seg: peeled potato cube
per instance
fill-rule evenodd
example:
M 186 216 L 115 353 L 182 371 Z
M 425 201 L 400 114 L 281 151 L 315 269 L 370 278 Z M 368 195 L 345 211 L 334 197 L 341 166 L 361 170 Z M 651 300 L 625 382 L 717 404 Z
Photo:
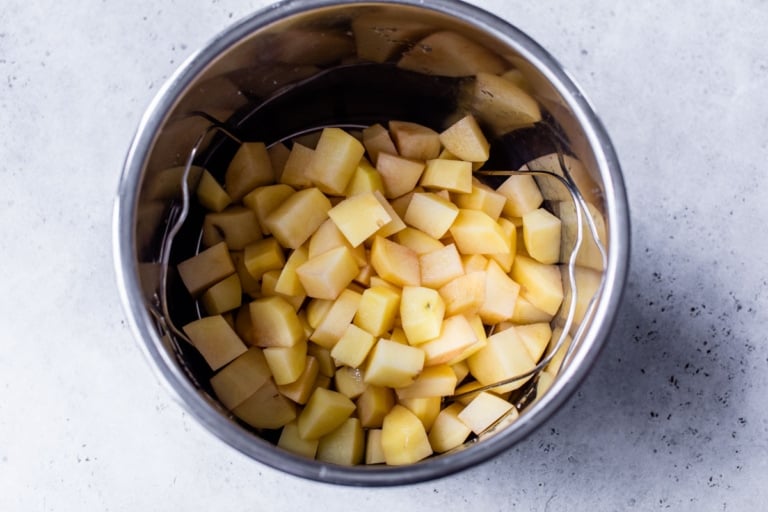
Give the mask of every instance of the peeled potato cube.
M 346 331 L 334 346 L 331 352 L 331 356 L 336 360 L 337 364 L 342 364 L 352 368 L 358 368 L 364 361 L 375 342 L 375 337 L 366 331 L 353 324 L 349 324 Z
M 365 445 L 365 434 L 358 418 L 352 417 L 346 419 L 339 427 L 319 439 L 319 444 L 316 455 L 316 460 L 343 465 L 355 465 L 363 462 Z
M 430 34 L 412 46 L 410 50 L 404 53 L 398 63 L 398 67 L 424 74 L 451 77 L 462 77 L 473 76 L 480 72 L 486 72 L 496 74 L 504 72 L 510 65 L 495 53 L 456 32 L 446 30 Z
M 550 264 L 558 263 L 560 255 L 561 225 L 561 220 L 548 211 L 542 208 L 539 208 L 528 212 L 522 216 L 523 224 L 523 234 L 526 250 L 531 257 L 541 263 Z
M 351 415 L 355 408 L 354 402 L 342 394 L 337 392 L 318 387 L 314 391 L 306 405 L 298 417 L 297 424 L 300 437 L 306 440 L 318 439 L 336 429 Z
M 273 183 L 275 179 L 270 158 L 265 145 L 261 142 L 246 142 L 241 145 L 227 168 L 225 175 L 225 183 L 226 191 L 234 201 L 239 201 L 249 192 L 259 186 Z
M 394 405 L 395 401 L 394 393 L 391 388 L 387 387 L 372 385 L 367 385 L 356 401 L 357 410 L 357 414 L 361 421 L 362 426 L 366 428 L 380 428 L 384 418 Z
M 290 399 L 297 404 L 305 404 L 315 387 L 317 378 L 319 374 L 319 362 L 314 356 L 306 355 L 305 364 L 303 371 L 296 380 L 290 383 L 282 385 L 278 385 L 278 391 L 284 396 Z
M 277 385 L 283 385 L 295 382 L 301 375 L 306 365 L 307 349 L 306 341 L 301 341 L 290 347 L 281 347 L 283 346 L 265 348 L 263 352 L 273 377 Z
M 261 349 L 252 347 L 223 368 L 210 379 L 211 385 L 217 397 L 227 409 L 232 410 L 243 402 L 260 388 L 272 377 L 265 358 Z
M 458 314 L 472 314 L 477 313 L 482 305 L 485 301 L 486 271 L 469 272 L 469 273 L 459 276 L 447 283 L 438 290 L 446 305 L 446 314 L 450 316 Z
M 375 234 L 382 237 L 388 237 L 398 233 L 407 227 L 405 223 L 400 216 L 395 210 L 391 204 L 387 201 L 382 192 L 375 190 L 373 193 L 376 198 L 387 213 L 391 219 L 391 220 L 379 229 Z
M 339 392 L 353 400 L 358 397 L 363 393 L 367 386 L 363 379 L 363 373 L 360 369 L 343 366 L 336 370 L 333 380 L 335 389 Z
M 286 261 L 280 272 L 279 276 L 275 285 L 275 292 L 289 296 L 303 296 L 307 293 L 302 286 L 296 270 L 300 266 L 308 260 L 308 250 L 305 244 L 292 252 Z
M 358 246 L 393 219 L 372 192 L 364 192 L 345 199 L 331 209 L 328 214 L 331 219 L 353 247 Z
M 219 369 L 247 351 L 247 347 L 232 328 L 221 315 L 217 315 L 202 318 L 184 325 L 183 330 L 195 347 L 214 371 Z
M 275 177 L 275 181 L 279 181 L 279 177 L 281 176 L 290 153 L 290 150 L 284 143 L 280 142 L 270 146 L 267 150 L 272 166 L 273 172 Z
M 466 373 L 463 374 L 459 380 L 460 382 L 469 372 L 469 367 L 466 361 L 469 357 L 487 345 L 487 337 L 485 329 L 485 325 L 479 315 L 465 315 L 477 339 L 474 343 L 468 346 L 458 354 L 445 363 L 456 369 L 456 365 L 463 363 L 466 367 Z
M 512 316 L 510 319 L 513 323 L 520 324 L 527 324 L 541 322 L 550 322 L 554 315 L 545 312 L 535 307 L 533 304 L 520 294 L 519 294 L 515 302 L 515 305 Z
M 430 128 L 417 123 L 401 121 L 389 121 L 389 131 L 396 146 L 400 156 L 410 159 L 424 161 L 437 158 L 441 149 L 439 134 Z
M 308 358 L 312 357 L 316 359 L 318 363 L 319 376 L 333 377 L 336 371 L 336 366 L 330 354 L 330 350 L 313 342 L 309 342 L 307 350 Z
M 202 241 L 204 246 L 211 246 L 224 240 L 230 250 L 242 250 L 248 245 L 262 238 L 262 233 L 255 213 L 250 209 L 240 206 L 235 206 L 218 213 L 214 212 L 206 214 L 203 223 L 203 232 Z
M 309 188 L 297 192 L 290 196 L 265 218 L 265 225 L 283 247 L 295 249 L 302 245 L 327 218 L 328 212 L 331 208 L 331 204 L 327 197 L 317 188 Z
M 277 446 L 293 453 L 299 455 L 309 458 L 314 459 L 319 443 L 319 439 L 309 440 L 302 439 L 298 432 L 297 421 L 292 421 L 284 426 L 281 431 Z
M 208 289 L 201 297 L 201 301 L 206 312 L 210 315 L 215 315 L 236 309 L 242 304 L 242 289 L 240 280 L 237 274 L 233 274 Z
M 370 257 L 371 263 L 378 276 L 396 285 L 401 286 L 411 285 L 416 286 L 420 285 L 420 270 L 418 257 L 416 253 L 410 249 L 380 236 L 376 236 L 372 244 Z
M 425 166 L 423 162 L 405 158 L 401 156 L 384 153 L 380 153 L 376 163 L 376 168 L 381 176 L 384 187 L 384 196 L 390 199 L 399 197 L 413 190 L 418 183 L 424 170 Z
M 444 319 L 440 335 L 436 338 L 419 346 L 425 356 L 424 366 L 434 366 L 448 363 L 465 350 L 477 342 L 478 338 L 467 318 L 463 315 L 455 315 Z
M 343 194 L 365 150 L 361 142 L 345 131 L 339 128 L 324 128 L 306 170 L 306 175 L 319 189 L 328 194 L 339 195 Z
M 486 271 L 485 270 L 489 261 L 489 258 L 480 254 L 469 254 L 467 255 L 462 255 L 462 262 L 464 266 L 464 270 L 466 274 L 474 272 Z
M 303 189 L 312 187 L 312 181 L 307 175 L 307 170 L 314 154 L 314 150 L 295 140 L 279 178 L 279 183 L 298 189 Z
M 444 248 L 444 244 L 437 239 L 417 229 L 410 227 L 405 227 L 403 230 L 394 235 L 393 240 L 398 243 L 411 249 L 419 255 L 426 254 Z
M 269 379 L 257 391 L 232 410 L 233 414 L 251 426 L 258 429 L 277 429 L 283 427 L 296 419 L 296 407 L 292 402 L 280 394 L 273 380 Z
M 450 232 L 459 251 L 463 254 L 486 254 L 507 253 L 511 252 L 511 242 L 497 222 L 482 211 L 461 209 L 450 228 Z
M 290 186 L 283 184 L 275 184 L 258 187 L 243 197 L 242 202 L 246 207 L 254 211 L 263 234 L 267 235 L 271 233 L 266 226 L 266 217 L 296 191 Z
M 520 290 L 520 285 L 511 279 L 495 261 L 491 260 L 486 270 L 485 299 L 481 305 L 479 311 L 480 316 L 485 323 L 490 325 L 498 323 L 511 318 L 513 314 L 516 300 Z
M 410 345 L 420 344 L 440 336 L 445 310 L 445 305 L 438 292 L 434 289 L 418 286 L 405 286 L 402 291 L 400 303 L 400 315 L 402 327 Z
M 464 423 L 476 434 L 482 433 L 494 423 L 500 419 L 514 407 L 511 403 L 498 396 L 488 392 L 481 392 L 456 416 Z
M 359 272 L 359 267 L 349 248 L 341 246 L 314 257 L 297 267 L 296 272 L 301 283 L 309 297 L 325 299 L 336 299 L 343 290 L 352 282 Z
M 201 205 L 209 211 L 220 212 L 232 203 L 232 199 L 218 182 L 207 170 L 203 170 L 198 183 L 196 191 L 197 198 Z
M 512 218 L 517 217 L 521 217 L 527 213 L 540 207 L 543 201 L 543 197 L 539 188 L 534 179 L 531 175 L 523 174 L 518 175 L 511 175 L 497 188 L 497 192 L 506 197 L 506 201 L 503 211 L 504 215 Z
M 495 220 L 499 218 L 506 202 L 506 197 L 491 188 L 479 183 L 474 183 L 469 193 L 462 193 L 453 195 L 455 204 L 461 209 L 469 209 L 482 211 Z
M 177 269 L 184 284 L 191 295 L 196 296 L 214 284 L 235 273 L 235 268 L 228 249 L 225 243 L 221 242 L 178 264 Z
M 514 281 L 521 285 L 524 298 L 537 308 L 549 314 L 553 315 L 557 313 L 564 299 L 563 286 L 560 270 L 558 266 L 544 264 L 522 255 L 517 255 L 510 275 Z
M 512 82 L 494 74 L 482 72 L 477 74 L 475 81 L 471 90 L 471 108 L 480 120 L 491 127 L 496 134 L 503 134 L 520 127 L 533 124 L 541 120 L 541 112 L 537 101 L 524 90 Z
M 405 407 L 400 405 L 395 405 L 389 413 L 385 416 L 382 426 L 381 444 L 386 464 L 391 465 L 401 465 L 414 463 L 427 457 L 432 454 L 432 450 L 424 426 L 417 416 Z
M 369 429 L 367 433 L 365 449 L 365 464 L 369 465 L 374 464 L 380 464 L 385 462 L 384 454 L 382 449 L 381 440 L 382 431 L 380 427 L 373 429 Z
M 421 275 L 421 281 L 423 286 L 438 289 L 452 280 L 460 276 L 464 275 L 464 267 L 460 256 L 455 244 L 449 244 L 440 249 L 419 256 L 419 260 Z
M 261 297 L 268 297 L 277 296 L 286 300 L 293 308 L 298 314 L 306 298 L 306 294 L 296 295 L 287 295 L 279 293 L 275 289 L 281 274 L 281 270 L 271 270 L 264 273 L 261 278 Z
M 416 397 L 414 398 L 403 398 L 398 400 L 398 404 L 403 406 L 410 410 L 421 422 L 427 432 L 430 430 L 442 407 L 442 397 Z
M 297 314 L 293 307 L 284 298 L 277 296 L 255 299 L 249 306 L 254 344 L 261 347 L 292 347 L 305 340 L 305 333 Z
M 368 127 L 363 130 L 363 144 L 374 165 L 377 164 L 379 153 L 387 153 L 393 155 L 397 155 L 397 150 L 388 130 L 380 124 L 377 123 Z
M 470 193 L 472 190 L 472 165 L 470 161 L 439 159 L 427 160 L 424 172 L 420 180 L 420 185 L 428 189 L 443 189 L 451 192 L 464 193 Z
M 356 313 L 354 319 L 354 324 L 374 336 L 381 336 L 392 328 L 399 310 L 400 300 L 400 293 L 387 287 L 377 286 L 372 286 L 363 291 L 361 299 Z
M 532 360 L 538 362 L 546 350 L 552 337 L 552 330 L 549 323 L 543 322 L 517 326 L 513 327 L 517 332 L 518 336 L 528 351 Z
M 483 385 L 488 385 L 515 377 L 532 369 L 536 365 L 528 351 L 514 329 L 508 329 L 489 336 L 485 347 L 478 351 L 468 358 L 468 362 L 471 374 Z M 523 385 L 530 378 L 523 378 L 493 389 L 497 393 L 502 393 L 516 389 Z
M 436 239 L 440 239 L 446 234 L 453 224 L 459 213 L 459 208 L 451 202 L 441 197 L 434 193 L 415 193 L 411 199 L 404 217 L 406 224 L 420 230 Z
M 603 273 L 593 269 L 584 267 L 574 266 L 575 288 L 578 293 L 576 294 L 576 302 L 574 306 L 574 321 L 571 330 L 574 335 L 581 324 L 593 299 L 598 292 L 602 283 Z M 574 293 L 565 293 L 563 301 L 563 311 L 568 312 L 572 305 Z M 567 267 L 560 267 L 561 275 L 561 281 L 564 286 L 571 287 Z
M 311 236 L 308 243 L 308 258 L 310 259 L 330 250 L 343 246 L 348 247 L 359 267 L 368 264 L 364 246 L 353 247 L 338 228 L 331 218 L 325 220 Z
M 310 340 L 324 348 L 330 350 L 344 333 L 355 316 L 362 298 L 361 294 L 352 290 L 346 289 L 341 292 L 338 297 L 331 305 L 311 336 Z
M 285 258 L 282 247 L 276 239 L 269 237 L 255 242 L 245 247 L 243 254 L 243 262 L 250 275 L 255 279 L 260 279 L 265 272 L 272 270 L 278 270 L 282 268 L 285 263 Z
M 384 193 L 384 187 L 382 179 L 380 175 L 373 165 L 363 157 L 358 164 L 343 194 L 348 197 L 364 192 L 371 192 L 378 191 Z
M 424 364 L 424 352 L 419 348 L 403 345 L 387 339 L 382 338 L 375 345 L 369 356 L 364 377 L 366 383 L 379 386 L 400 387 L 409 385 L 422 369 Z
M 506 239 L 510 242 L 510 252 L 491 254 L 488 255 L 490 259 L 494 260 L 506 273 L 510 272 L 517 252 L 517 226 L 511 221 L 502 217 L 497 222 Z
M 443 453 L 459 446 L 463 444 L 472 431 L 464 422 L 459 419 L 458 414 L 463 410 L 464 406 L 459 403 L 453 403 L 441 410 L 434 422 L 429 432 L 428 439 L 433 450 L 438 453 Z
M 487 161 L 490 155 L 490 145 L 487 140 L 474 117 L 469 114 L 453 124 L 440 134 L 440 141 L 445 148 L 452 154 L 464 161 L 471 162 L 483 162 Z M 468 188 L 464 192 L 468 192 L 472 189 Z
M 457 382 L 456 374 L 450 366 L 446 365 L 439 365 L 425 368 L 414 381 L 410 386 L 395 389 L 398 399 L 411 398 L 436 397 L 449 396 L 454 393 Z

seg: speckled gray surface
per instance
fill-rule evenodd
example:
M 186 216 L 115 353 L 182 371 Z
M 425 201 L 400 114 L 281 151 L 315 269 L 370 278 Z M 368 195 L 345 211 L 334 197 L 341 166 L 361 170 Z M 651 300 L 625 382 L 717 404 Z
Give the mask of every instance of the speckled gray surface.
M 3 510 L 291 510 L 313 506 L 343 510 L 484 510 L 762 510 L 768 501 L 768 350 L 765 339 L 768 293 L 766 174 L 768 155 L 768 56 L 763 45 L 768 35 L 768 5 L 760 0 L 725 2 L 500 1 L 475 2 L 520 27 L 554 54 L 585 89 L 606 124 L 622 160 L 632 214 L 633 249 L 628 287 L 615 332 L 587 380 L 565 408 L 523 443 L 486 464 L 442 480 L 402 488 L 371 490 L 323 486 L 284 475 L 245 458 L 210 435 L 175 404 L 156 380 L 129 333 L 115 289 L 111 257 L 111 207 L 125 151 L 142 112 L 162 82 L 185 57 L 226 26 L 266 1 L 70 2 L 8 0 L 0 11 L 0 179 L 0 285 L 0 348 L 0 493 Z

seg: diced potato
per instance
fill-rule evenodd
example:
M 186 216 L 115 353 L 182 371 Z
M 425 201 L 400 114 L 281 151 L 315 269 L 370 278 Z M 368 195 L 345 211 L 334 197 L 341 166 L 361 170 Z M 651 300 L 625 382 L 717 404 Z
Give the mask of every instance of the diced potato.
M 353 247 L 338 228 L 331 218 L 325 220 L 311 236 L 308 243 L 308 258 L 313 258 L 333 249 L 344 246 L 348 248 L 352 254 L 358 266 L 364 266 L 368 264 L 364 246 Z
M 404 54 L 398 63 L 398 67 L 409 70 L 430 75 L 453 77 L 466 77 L 475 75 L 480 72 L 484 72 L 496 74 L 504 72 L 510 65 L 495 53 L 467 38 L 455 32 L 446 30 L 434 33 L 425 37 Z
M 406 224 L 420 230 L 436 239 L 440 239 L 446 234 L 453 224 L 459 213 L 459 208 L 451 202 L 433 193 L 415 193 L 411 199 L 404 218 Z
M 461 383 L 469 374 L 469 369 L 468 364 L 466 360 L 462 360 L 456 363 L 450 365 L 452 369 L 456 375 L 457 383 Z M 485 336 L 482 341 L 485 343 Z
M 377 123 L 368 127 L 363 130 L 363 143 L 369 156 L 373 164 L 376 165 L 380 153 L 387 153 L 393 155 L 397 155 L 397 150 L 388 130 L 380 124 Z
M 365 149 L 361 142 L 341 128 L 323 128 L 319 141 L 306 170 L 306 176 L 323 192 L 334 195 L 343 195 L 364 153 Z
M 394 389 L 399 400 L 406 398 L 414 398 L 435 397 L 450 396 L 454 393 L 457 382 L 456 374 L 450 366 L 446 365 L 440 365 L 425 368 L 410 386 Z
M 558 349 L 557 345 L 563 335 L 563 328 L 558 326 L 553 329 L 548 350 L 549 353 L 555 352 L 555 354 L 550 361 L 545 367 L 544 370 L 554 375 L 558 374 L 571 344 L 572 339 L 571 336 L 566 333 L 560 346 Z
M 405 407 L 413 413 L 420 420 L 426 431 L 430 430 L 440 411 L 442 399 L 441 397 L 416 397 L 412 398 L 403 398 L 398 400 L 398 404 Z
M 403 387 L 409 385 L 422 370 L 425 356 L 423 351 L 419 348 L 403 345 L 382 337 L 375 345 L 369 356 L 364 377 L 366 384 L 393 387 Z
M 465 377 L 469 372 L 468 364 L 466 361 L 469 357 L 487 345 L 487 338 L 485 326 L 479 315 L 465 315 L 477 339 L 474 343 L 470 345 L 463 350 L 456 356 L 451 359 L 447 362 L 448 365 L 454 367 L 458 364 L 464 363 L 466 366 L 466 371 L 467 373 L 462 376 Z
M 232 199 L 218 182 L 207 170 L 203 170 L 198 183 L 196 191 L 196 196 L 201 205 L 209 211 L 220 212 L 232 203 Z
M 537 308 L 549 314 L 556 314 L 564 299 L 562 278 L 558 266 L 542 264 L 522 255 L 517 255 L 511 273 L 512 279 L 521 285 L 524 298 Z
M 210 379 L 211 385 L 218 398 L 227 409 L 231 410 L 241 404 L 258 390 L 272 377 L 261 348 L 252 347 L 223 368 Z
M 497 192 L 506 197 L 506 202 L 503 210 L 503 214 L 510 218 L 521 217 L 527 213 L 540 207 L 543 201 L 543 197 L 533 177 L 527 174 L 522 174 L 518 175 L 511 175 L 497 188 Z
M 511 221 L 502 217 L 497 221 L 505 237 L 510 243 L 510 251 L 504 253 L 488 254 L 489 258 L 495 261 L 506 273 L 510 273 L 517 251 L 517 226 Z
M 395 398 L 393 390 L 387 387 L 372 385 L 367 385 L 362 393 L 357 399 L 356 403 L 357 409 L 357 414 L 361 421 L 362 426 L 366 428 L 380 428 L 387 413 L 391 410 L 395 403 Z
M 300 455 L 314 460 L 319 443 L 319 439 L 308 440 L 302 439 L 298 432 L 298 424 L 294 421 L 285 425 L 282 430 L 278 441 L 277 446 L 298 455 Z
M 362 158 L 358 164 L 345 190 L 344 195 L 348 197 L 364 192 L 372 192 L 377 191 L 383 194 L 384 190 L 383 182 L 378 172 L 368 160 Z
M 203 223 L 203 230 L 202 241 L 204 246 L 209 247 L 218 243 L 224 241 L 230 250 L 241 250 L 248 245 L 262 238 L 262 233 L 255 213 L 250 209 L 240 206 L 233 206 L 219 213 L 213 212 L 206 214 Z
M 423 286 L 429 287 L 437 289 L 441 287 L 464 274 L 464 267 L 459 253 L 454 244 L 449 244 L 442 248 L 419 256 L 419 260 L 421 275 L 421 282 Z
M 363 329 L 374 336 L 378 337 L 392 329 L 399 310 L 401 297 L 400 293 L 390 288 L 381 286 L 371 286 L 364 291 L 354 318 L 354 324 Z
M 441 189 L 448 190 L 452 192 L 468 194 L 472 191 L 472 166 L 471 162 L 459 160 L 438 159 L 427 160 L 425 169 L 420 181 L 420 185 L 428 189 Z
M 311 395 L 315 388 L 320 366 L 317 358 L 307 355 L 305 359 L 305 366 L 303 371 L 295 381 L 287 384 L 277 386 L 280 393 L 298 404 L 305 404 Z M 265 357 L 266 351 L 271 349 L 265 349 Z
M 257 298 L 261 296 L 261 285 L 258 279 L 254 278 L 247 269 L 245 265 L 244 251 L 232 251 L 230 255 L 240 281 L 242 290 L 243 292 L 252 298 Z
M 365 440 L 365 434 L 358 418 L 350 417 L 345 420 L 339 427 L 319 439 L 319 444 L 316 455 L 316 459 L 320 461 L 344 465 L 354 465 L 362 463 L 364 458 Z
M 464 272 L 467 274 L 474 272 L 484 272 L 487 267 L 489 260 L 489 258 L 480 254 L 467 254 L 469 255 L 462 254 L 462 262 L 464 266 Z
M 418 417 L 405 407 L 396 404 L 383 420 L 381 440 L 382 449 L 386 464 L 391 465 L 401 465 L 414 463 L 427 457 L 433 453 L 424 427 Z
M 400 317 L 402 326 L 410 345 L 417 345 L 436 338 L 440 335 L 445 311 L 445 305 L 439 293 L 434 289 L 418 286 L 405 286 L 402 291 L 400 303 Z
M 295 192 L 265 218 L 265 225 L 283 247 L 295 249 L 301 246 L 327 218 L 328 212 L 331 208 L 331 204 L 327 197 L 317 188 L 309 188 Z
M 505 235 L 498 223 L 482 211 L 460 209 L 454 222 L 450 228 L 450 232 L 461 254 L 486 254 L 507 253 L 511 252 L 511 242 Z
M 305 296 L 306 292 L 301 283 L 297 273 L 297 268 L 308 260 L 308 249 L 306 244 L 292 251 L 281 270 L 275 286 L 275 292 L 289 296 Z
M 463 410 L 464 406 L 459 403 L 452 403 L 440 411 L 429 432 L 428 439 L 433 450 L 438 453 L 443 453 L 459 446 L 466 440 L 472 431 L 465 423 L 458 418 L 458 414 Z
M 336 370 L 333 380 L 336 391 L 344 395 L 353 400 L 360 396 L 368 386 L 364 381 L 363 373 L 360 369 L 343 366 Z
M 489 392 L 481 392 L 456 416 L 464 423 L 476 434 L 482 433 L 494 423 L 500 419 L 514 407 L 511 403 Z
M 282 427 L 296 419 L 296 407 L 292 402 L 278 392 L 276 385 L 272 379 L 268 379 L 257 391 L 236 407 L 232 411 L 236 416 L 253 427 L 259 429 L 276 429 Z
M 511 279 L 495 261 L 491 260 L 486 270 L 485 299 L 479 309 L 479 314 L 484 323 L 491 325 L 510 319 L 514 313 L 515 302 L 520 290 L 520 285 Z
M 235 201 L 239 201 L 248 193 L 259 186 L 273 183 L 275 179 L 270 158 L 265 145 L 261 142 L 247 142 L 242 144 L 231 161 L 225 173 L 225 188 L 230 197 Z
M 391 155 L 387 153 L 380 153 L 376 163 L 376 168 L 381 176 L 384 187 L 384 195 L 389 199 L 396 198 L 409 192 L 415 188 L 420 179 L 425 167 L 424 162 L 408 159 L 404 157 L 396 155 Z
M 389 237 L 407 228 L 405 223 L 389 202 L 387 201 L 382 192 L 375 190 L 374 195 L 391 219 L 388 223 L 381 227 L 375 234 L 382 237 Z
M 423 192 L 426 190 L 422 187 L 418 186 L 408 192 L 407 192 L 402 195 L 395 198 L 390 199 L 390 204 L 394 210 L 395 210 L 399 217 L 404 218 L 406 212 L 414 193 L 419 192 Z
M 328 215 L 348 241 L 354 247 L 358 246 L 368 238 L 390 222 L 392 218 L 372 192 L 364 192 L 347 198 L 329 210 Z
M 542 208 L 539 208 L 528 212 L 522 216 L 523 224 L 523 235 L 527 252 L 534 259 L 541 263 L 550 264 L 558 263 L 560 256 L 561 228 L 561 220 L 548 211 Z
M 396 326 L 392 330 L 388 339 L 397 343 L 405 345 L 409 345 L 407 337 L 402 327 Z
M 335 374 L 336 368 L 335 363 L 330 355 L 330 350 L 313 342 L 309 342 L 307 350 L 308 357 L 314 357 L 318 362 L 320 376 L 323 376 L 331 378 Z
M 480 271 L 478 272 L 471 272 L 460 276 L 452 280 L 440 288 L 439 292 L 446 305 L 446 315 L 467 314 L 474 314 L 478 312 L 485 301 L 486 292 L 485 288 L 486 284 L 486 271 Z
M 290 347 L 279 346 L 265 348 L 263 352 L 275 382 L 278 385 L 290 384 L 297 381 L 306 367 L 307 349 L 306 341 L 301 341 Z
M 214 371 L 219 369 L 247 351 L 247 347 L 232 328 L 221 315 L 205 317 L 184 325 L 183 330 L 195 347 Z
M 523 296 L 519 294 L 515 302 L 515 306 L 512 317 L 510 319 L 513 323 L 520 324 L 528 324 L 542 322 L 547 322 L 551 321 L 554 315 L 545 312 L 537 308 Z
M 515 377 L 532 369 L 535 365 L 528 351 L 514 329 L 508 329 L 488 336 L 486 346 L 472 355 L 468 359 L 471 374 L 483 385 L 488 385 Z M 516 389 L 523 385 L 529 378 L 523 378 L 493 389 L 497 393 L 502 393 Z
M 393 240 L 398 243 L 411 249 L 419 255 L 421 255 L 441 249 L 445 247 L 439 240 L 417 229 L 411 227 L 407 227 L 393 236 Z
M 318 326 L 310 337 L 310 340 L 327 349 L 330 350 L 344 333 L 349 325 L 352 321 L 358 309 L 362 296 L 361 294 L 350 290 L 344 290 L 334 302 Z
M 272 270 L 279 270 L 285 265 L 285 258 L 283 250 L 279 243 L 275 238 L 269 237 L 255 242 L 245 247 L 243 255 L 244 257 L 244 264 L 250 275 L 256 279 L 260 279 L 265 272 Z
M 216 283 L 236 272 L 228 249 L 225 243 L 221 242 L 178 264 L 177 269 L 186 288 L 192 296 L 197 296 Z
M 314 257 L 297 267 L 296 272 L 303 287 L 309 297 L 335 300 L 343 290 L 352 282 L 359 272 L 359 268 L 355 259 L 348 247 L 338 247 Z
M 258 187 L 246 195 L 242 200 L 243 204 L 255 213 L 261 230 L 264 235 L 272 234 L 266 225 L 266 217 L 289 197 L 295 193 L 295 190 L 289 186 L 284 184 L 275 184 Z
M 425 356 L 425 366 L 432 366 L 445 364 L 451 361 L 469 347 L 478 341 L 477 336 L 465 315 L 455 315 L 444 319 L 440 335 L 436 338 L 419 346 Z
M 376 236 L 373 242 L 370 256 L 371 264 L 378 275 L 384 279 L 396 285 L 401 286 L 411 285 L 416 286 L 420 285 L 420 270 L 418 257 L 416 253 L 408 248 L 382 237 Z
M 538 123 L 541 119 L 541 112 L 538 104 L 534 98 L 519 86 L 493 73 L 482 72 L 477 74 L 470 95 L 471 108 L 480 120 L 491 128 L 495 134 L 500 135 L 520 127 Z
M 430 128 L 417 123 L 400 121 L 389 121 L 389 131 L 398 151 L 399 155 L 405 158 L 414 160 L 425 161 L 437 158 L 441 149 L 441 145 L 438 133 Z
M 331 355 L 338 364 L 342 364 L 354 368 L 360 367 L 374 345 L 375 337 L 368 332 L 353 324 L 349 324 L 345 332 L 331 350 Z
M 249 304 L 254 344 L 260 347 L 292 347 L 301 342 L 306 340 L 304 330 L 294 309 L 283 297 L 273 296 L 254 300 Z
M 355 409 L 355 404 L 348 398 L 340 393 L 322 388 L 316 388 L 306 405 L 298 417 L 297 424 L 300 437 L 306 440 L 318 439 L 338 428 L 352 413 Z
M 453 124 L 440 134 L 440 141 L 444 147 L 454 155 L 460 159 L 467 162 L 483 162 L 487 161 L 490 155 L 490 145 L 487 140 L 474 117 L 469 114 Z M 470 184 L 465 190 L 456 190 L 459 192 L 468 192 L 472 189 Z
M 455 204 L 461 209 L 481 210 L 494 220 L 498 219 L 502 212 L 506 201 L 506 197 L 487 186 L 480 183 L 473 183 L 470 193 L 458 193 L 453 196 Z
M 374 428 L 367 431 L 365 451 L 365 464 L 369 465 L 374 464 L 380 464 L 385 462 L 385 459 L 382 447 L 381 440 L 382 431 L 381 428 Z
M 269 146 L 267 150 L 272 166 L 273 171 L 276 181 L 279 181 L 279 177 L 282 175 L 285 165 L 290 154 L 290 150 L 284 143 L 280 142 Z
M 586 314 L 590 304 L 598 292 L 602 283 L 603 273 L 590 268 L 576 266 L 574 269 L 575 287 L 577 291 L 576 298 L 576 303 L 574 307 L 574 319 L 571 332 L 573 335 L 581 324 Z M 564 313 L 569 311 L 574 297 L 573 293 L 569 292 L 564 295 L 563 306 L 561 310 Z M 567 268 L 563 265 L 560 269 L 561 273 L 561 280 L 564 286 L 570 291 L 570 285 Z
M 307 175 L 307 171 L 314 154 L 314 150 L 301 143 L 294 141 L 288 158 L 285 163 L 284 167 L 279 179 L 279 183 L 298 189 L 304 189 L 312 186 L 312 181 Z
M 518 336 L 528 351 L 533 361 L 538 362 L 546 350 L 552 337 L 552 330 L 549 323 L 542 322 L 533 324 L 515 326 L 514 328 L 517 332 Z
M 239 278 L 237 274 L 233 274 L 208 289 L 201 297 L 201 301 L 206 312 L 211 315 L 215 315 L 236 309 L 241 306 L 242 298 L 242 289 Z

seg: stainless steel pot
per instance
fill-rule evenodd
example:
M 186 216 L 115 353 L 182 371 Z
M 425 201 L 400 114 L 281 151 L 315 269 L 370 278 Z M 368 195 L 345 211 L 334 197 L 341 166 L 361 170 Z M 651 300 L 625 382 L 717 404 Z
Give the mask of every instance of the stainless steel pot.
M 135 336 L 163 382 L 190 414 L 228 444 L 258 461 L 287 472 L 317 481 L 355 485 L 395 485 L 437 478 L 483 462 L 514 445 L 537 428 L 564 403 L 590 369 L 607 337 L 621 297 L 628 265 L 629 243 L 628 208 L 619 163 L 605 130 L 579 88 L 547 52 L 515 27 L 481 9 L 453 0 L 340 1 L 336 0 L 296 0 L 276 4 L 232 26 L 187 60 L 165 84 L 146 111 L 127 156 L 114 211 L 115 262 L 121 295 Z M 406 467 L 369 466 L 343 467 L 301 458 L 281 450 L 238 423 L 218 404 L 207 384 L 207 376 L 195 353 L 168 333 L 159 304 L 161 265 L 160 250 L 167 237 L 170 216 L 179 207 L 181 170 L 200 135 L 215 119 L 250 137 L 271 142 L 308 129 L 331 124 L 362 124 L 387 113 L 393 118 L 440 124 L 461 102 L 461 83 L 481 65 L 474 59 L 443 55 L 415 75 L 404 76 L 395 64 L 403 53 L 418 47 L 419 38 L 438 31 L 448 31 L 493 55 L 505 67 L 516 68 L 546 113 L 546 122 L 531 130 L 515 130 L 505 144 L 512 144 L 519 133 L 532 154 L 507 156 L 518 164 L 540 156 L 556 145 L 583 197 L 595 207 L 604 222 L 605 262 L 596 262 L 587 255 L 580 263 L 599 269 L 603 287 L 590 290 L 596 294 L 594 307 L 586 316 L 582 310 L 571 332 L 580 329 L 571 352 L 548 392 L 523 411 L 517 421 L 494 435 L 455 450 Z M 197 153 L 212 155 L 209 164 L 215 167 L 215 159 L 231 157 L 233 149 L 226 137 L 204 137 Z M 194 304 L 169 283 L 169 316 L 194 314 Z M 199 226 L 174 250 L 195 252 Z M 440 51 L 421 46 L 423 52 Z M 496 126 L 502 139 L 505 130 Z

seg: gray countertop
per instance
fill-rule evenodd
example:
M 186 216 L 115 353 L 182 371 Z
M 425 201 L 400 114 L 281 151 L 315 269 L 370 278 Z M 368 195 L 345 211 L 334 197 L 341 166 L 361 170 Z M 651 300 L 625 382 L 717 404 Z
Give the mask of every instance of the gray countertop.
M 632 255 L 628 286 L 614 333 L 586 381 L 561 411 L 523 442 L 488 463 L 444 479 L 413 486 L 375 490 L 327 486 L 291 477 L 252 461 L 222 443 L 183 411 L 159 384 L 128 329 L 116 289 L 112 261 L 111 228 L 112 204 L 127 147 L 144 109 L 163 82 L 182 61 L 219 31 L 267 1 L 96 1 L 70 2 L 6 0 L 0 12 L 0 182 L 0 287 L 0 496 L 7 511 L 288 510 L 321 505 L 341 511 L 416 510 L 761 510 L 768 501 L 768 348 L 765 341 L 768 310 L 766 163 L 768 159 L 768 4 L 760 0 L 726 2 L 500 1 L 474 2 L 521 28 L 554 54 L 584 89 L 609 130 L 622 162 L 632 215 Z

